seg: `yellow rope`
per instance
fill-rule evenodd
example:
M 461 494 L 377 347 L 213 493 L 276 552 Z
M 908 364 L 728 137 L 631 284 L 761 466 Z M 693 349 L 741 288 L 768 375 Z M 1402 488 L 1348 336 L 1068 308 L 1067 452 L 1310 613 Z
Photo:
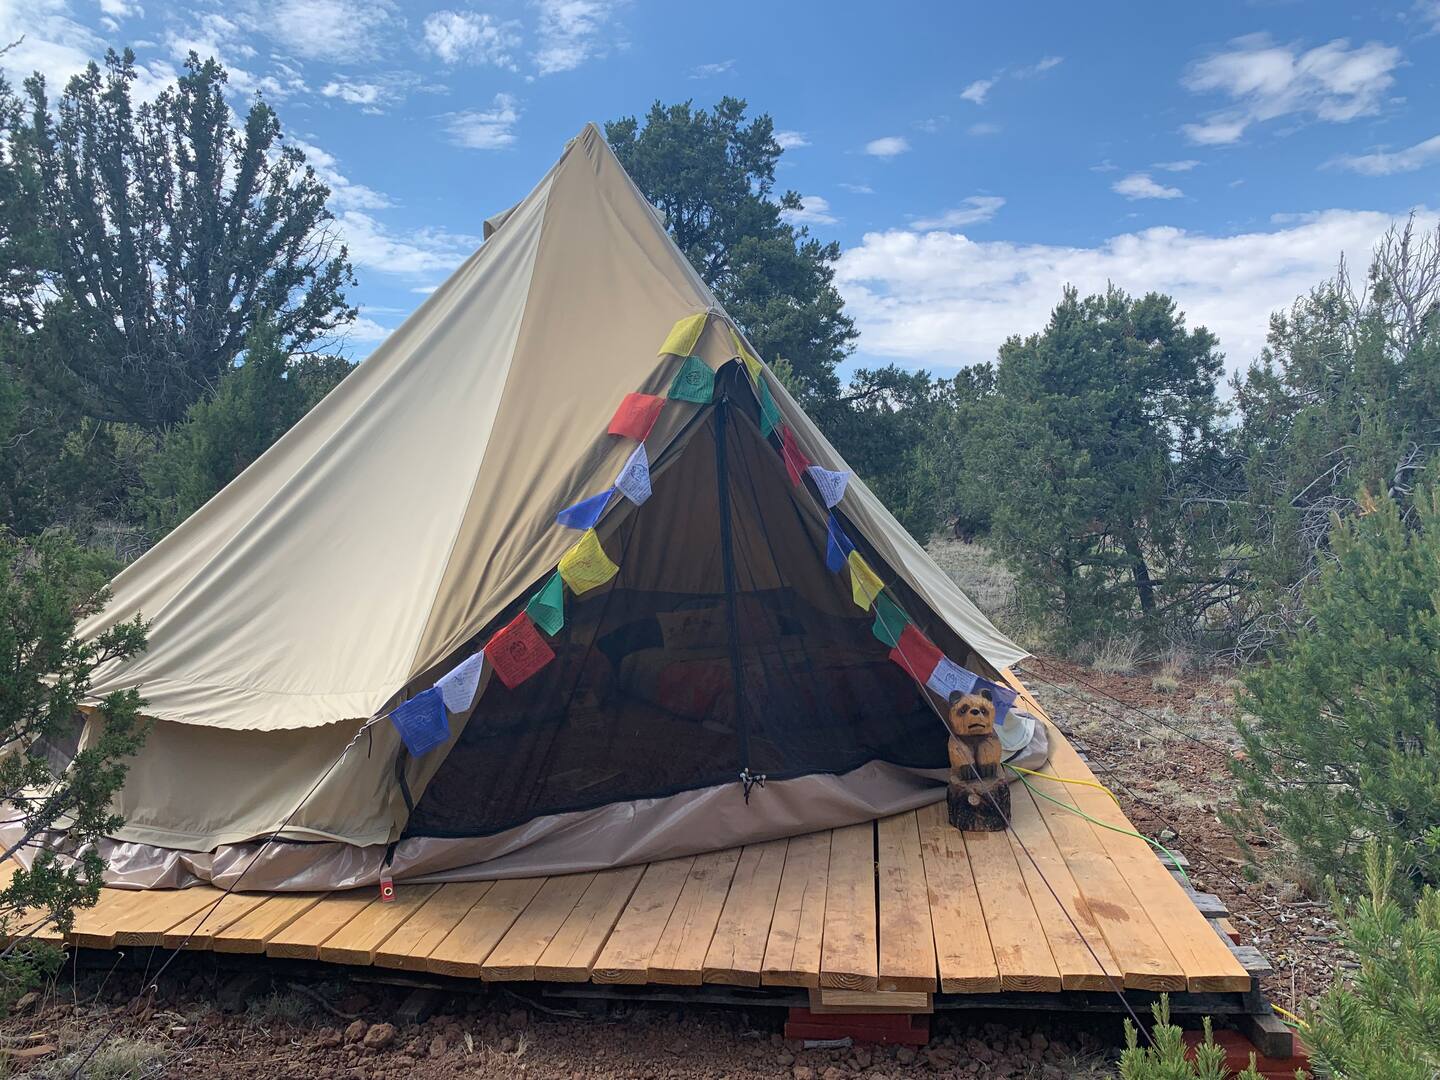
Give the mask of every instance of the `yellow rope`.
M 1287 1019 L 1302 1028 L 1308 1028 L 1308 1023 L 1302 1018 L 1292 1012 L 1272 1003 L 1271 1008 L 1283 1018 Z
M 1116 805 L 1120 806 L 1119 800 L 1111 790 L 1096 781 L 1077 778 L 1068 778 L 1049 773 L 1043 773 L 1012 765 L 1007 763 L 1007 767 L 1017 772 L 1044 779 L 1062 783 L 1079 785 L 1092 787 L 1102 791 L 1113 799 Z

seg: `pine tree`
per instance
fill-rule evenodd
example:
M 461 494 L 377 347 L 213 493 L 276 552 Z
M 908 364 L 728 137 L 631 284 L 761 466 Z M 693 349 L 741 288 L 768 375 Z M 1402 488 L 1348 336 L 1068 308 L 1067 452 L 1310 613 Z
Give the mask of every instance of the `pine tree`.
M 1333 556 L 1306 597 L 1310 623 L 1269 664 L 1252 667 L 1245 676 L 1238 725 L 1247 756 L 1236 766 L 1243 811 L 1278 827 L 1317 877 L 1334 876 L 1350 883 L 1358 878 L 1361 850 L 1369 838 L 1385 838 L 1418 882 L 1440 883 L 1440 606 L 1440 491 L 1418 492 L 1408 526 L 1396 501 L 1381 495 L 1370 514 L 1337 523 L 1332 533 Z

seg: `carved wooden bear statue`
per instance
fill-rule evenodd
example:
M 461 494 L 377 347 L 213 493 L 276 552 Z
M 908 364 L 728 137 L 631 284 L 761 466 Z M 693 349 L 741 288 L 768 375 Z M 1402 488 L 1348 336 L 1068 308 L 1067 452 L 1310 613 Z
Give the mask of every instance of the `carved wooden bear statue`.
M 1001 743 L 995 731 L 995 707 L 988 689 L 964 695 L 958 691 L 950 697 L 948 722 L 951 733 L 948 742 L 950 769 L 947 797 L 950 823 L 962 831 L 1003 831 L 1006 827 L 1010 812 L 1010 794 L 1008 785 L 1001 773 Z

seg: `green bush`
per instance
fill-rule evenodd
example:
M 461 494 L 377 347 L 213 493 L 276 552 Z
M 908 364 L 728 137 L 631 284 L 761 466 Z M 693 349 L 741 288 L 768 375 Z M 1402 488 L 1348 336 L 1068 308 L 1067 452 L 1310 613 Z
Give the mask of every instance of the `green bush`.
M 1367 895 L 1349 907 L 1337 903 L 1345 941 L 1360 967 L 1351 985 L 1332 987 L 1312 1009 L 1306 1038 L 1316 1063 L 1341 1080 L 1431 1080 L 1440 1073 L 1440 893 L 1426 886 L 1412 913 L 1398 900 L 1397 862 L 1393 849 L 1370 843 L 1365 856 Z
M 104 867 L 96 845 L 122 823 L 111 811 L 111 798 L 124 782 L 127 758 L 141 746 L 145 730 L 139 711 L 143 703 L 134 689 L 110 694 L 96 706 L 102 720 L 77 748 L 81 704 L 87 694 L 91 672 L 101 663 L 133 656 L 144 647 L 145 627 L 139 620 L 119 624 L 88 642 L 75 639 L 77 622 L 100 609 L 106 601 L 110 562 L 56 531 L 25 544 L 0 529 L 0 798 L 8 827 L 0 860 L 30 850 L 30 867 L 17 871 L 0 893 L 0 938 L 19 934 L 17 943 L 0 953 L 0 1008 L 53 968 L 56 958 L 24 936 L 24 928 L 39 919 L 67 930 L 76 908 L 95 904 Z
M 1440 602 L 1440 494 L 1433 490 L 1417 492 L 1407 521 L 1394 501 L 1381 497 L 1366 516 L 1335 524 L 1331 557 L 1308 596 L 1310 624 L 1271 662 L 1246 673 L 1237 724 L 1248 756 L 1236 764 L 1243 825 L 1253 818 L 1275 826 L 1294 844 L 1300 861 L 1319 878 L 1334 877 L 1349 887 L 1360 881 L 1361 851 L 1369 837 L 1384 837 L 1420 884 L 1440 882 Z
M 1208 1017 L 1204 1022 L 1204 1041 L 1190 1053 L 1184 1045 L 1181 1028 L 1170 1024 L 1168 995 L 1162 995 L 1161 1000 L 1151 1006 L 1156 1023 L 1150 1028 L 1154 1046 L 1140 1047 L 1136 1028 L 1129 1020 L 1125 1021 L 1126 1050 L 1122 1053 L 1119 1073 L 1121 1080 L 1228 1080 L 1233 1076 L 1237 1080 L 1262 1080 L 1255 1068 L 1253 1055 L 1249 1066 L 1239 1074 L 1233 1074 L 1225 1066 L 1226 1051 L 1213 1043 L 1211 1023 Z

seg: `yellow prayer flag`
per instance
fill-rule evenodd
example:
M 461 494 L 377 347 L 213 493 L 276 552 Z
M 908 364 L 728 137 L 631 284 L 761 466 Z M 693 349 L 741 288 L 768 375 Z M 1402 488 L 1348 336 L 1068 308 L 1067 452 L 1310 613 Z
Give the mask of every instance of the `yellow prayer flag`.
M 738 357 L 742 359 L 752 380 L 758 383 L 760 379 L 760 373 L 763 366 L 760 360 L 749 351 L 733 327 L 728 327 Z
M 884 588 L 883 582 L 858 552 L 853 549 L 849 554 L 847 560 L 849 564 L 854 602 L 864 610 L 869 610 Z
M 593 527 L 585 531 L 579 541 L 561 558 L 558 567 L 561 577 L 574 594 L 579 595 L 605 584 L 618 573 L 618 566 L 611 561 L 605 552 Z
M 702 312 L 681 319 L 674 324 L 659 351 L 660 355 L 669 354 L 684 357 L 692 354 L 706 324 L 708 313 Z

